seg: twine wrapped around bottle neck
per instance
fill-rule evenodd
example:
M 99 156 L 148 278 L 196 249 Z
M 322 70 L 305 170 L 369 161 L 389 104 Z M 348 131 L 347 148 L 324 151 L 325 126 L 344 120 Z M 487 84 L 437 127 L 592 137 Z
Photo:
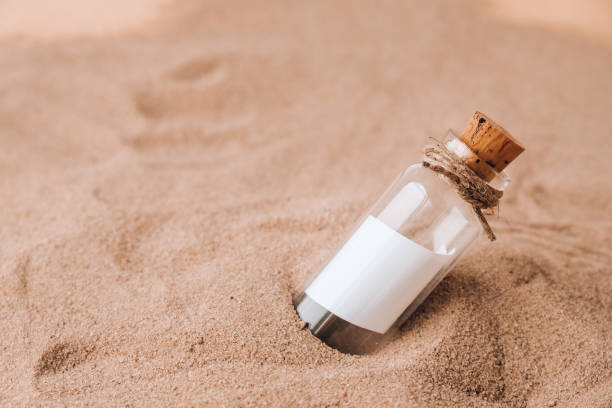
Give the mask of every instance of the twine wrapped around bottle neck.
M 498 207 L 499 201 L 503 195 L 503 192 L 492 187 L 471 169 L 465 163 L 461 158 L 451 151 L 443 144 L 434 139 L 430 144 L 426 145 L 424 151 L 423 166 L 443 176 L 443 178 L 451 184 L 459 195 L 463 199 L 471 205 L 489 239 L 493 242 L 496 238 L 482 211 Z

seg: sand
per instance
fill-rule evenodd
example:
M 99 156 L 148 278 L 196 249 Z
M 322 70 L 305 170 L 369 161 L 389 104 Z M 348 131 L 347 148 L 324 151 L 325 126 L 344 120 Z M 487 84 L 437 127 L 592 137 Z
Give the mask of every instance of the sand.
M 554 15 L 555 8 L 543 5 L 527 19 L 488 2 L 266 2 L 190 2 L 170 4 L 138 3 L 123 20 L 121 2 L 112 2 L 118 16 L 101 12 L 98 21 L 72 3 L 65 15 L 44 20 L 36 3 L 26 2 L 0 30 L 0 327 L 0 406 L 335 406 L 610 407 L 612 396 L 611 353 L 612 311 L 612 188 L 610 167 L 612 116 L 612 39 L 606 2 L 592 2 L 587 18 L 568 24 L 567 1 L 560 18 L 531 18 Z M 491 223 L 499 239 L 491 244 L 483 236 L 387 347 L 365 356 L 344 355 L 324 345 L 303 328 L 290 302 L 301 284 L 401 170 L 418 160 L 427 137 L 443 137 L 448 128 L 462 129 L 474 110 L 481 109 L 513 133 L 528 149 L 509 168 L 513 181 Z M 592 28 L 588 15 L 598 15 Z

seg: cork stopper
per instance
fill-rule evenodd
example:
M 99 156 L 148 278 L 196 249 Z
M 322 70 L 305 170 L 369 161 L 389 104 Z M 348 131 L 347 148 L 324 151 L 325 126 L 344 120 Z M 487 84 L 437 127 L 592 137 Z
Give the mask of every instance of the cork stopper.
M 475 154 L 475 156 L 466 160 L 466 164 L 477 174 L 486 181 L 490 181 L 496 176 L 496 172 L 500 172 L 512 161 L 526 149 L 502 127 L 497 124 L 484 114 L 476 110 L 465 131 L 459 137 Z

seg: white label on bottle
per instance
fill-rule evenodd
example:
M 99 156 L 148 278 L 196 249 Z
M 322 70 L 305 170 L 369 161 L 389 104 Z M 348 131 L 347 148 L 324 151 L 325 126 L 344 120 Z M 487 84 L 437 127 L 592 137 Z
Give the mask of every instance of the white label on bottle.
M 419 294 L 442 267 L 451 260 L 451 256 L 435 253 L 419 245 L 400 234 L 373 216 L 369 216 L 304 292 L 316 302 L 334 314 L 355 325 L 380 333 L 386 332 L 401 314 Z

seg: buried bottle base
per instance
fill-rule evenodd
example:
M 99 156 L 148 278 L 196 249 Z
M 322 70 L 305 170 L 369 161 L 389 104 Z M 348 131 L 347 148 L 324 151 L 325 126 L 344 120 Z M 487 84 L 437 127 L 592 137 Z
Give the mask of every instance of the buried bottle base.
M 303 293 L 294 300 L 294 306 L 301 319 L 306 322 L 311 333 L 331 347 L 348 354 L 367 354 L 372 352 L 388 342 L 390 336 L 362 328 L 347 321 L 334 314 L 320 305 L 307 295 Z

